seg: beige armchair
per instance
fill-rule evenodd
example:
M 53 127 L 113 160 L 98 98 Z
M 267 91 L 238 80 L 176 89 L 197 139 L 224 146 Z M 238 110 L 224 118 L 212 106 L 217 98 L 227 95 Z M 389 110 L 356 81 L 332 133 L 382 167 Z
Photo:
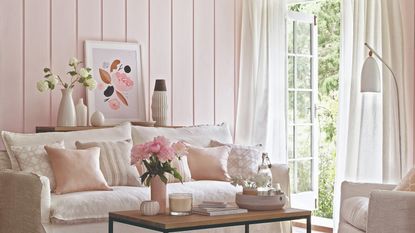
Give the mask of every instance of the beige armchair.
M 341 187 L 341 201 L 340 212 L 339 233 L 361 233 L 365 232 L 370 233 L 415 233 L 415 192 L 409 192 L 391 191 L 397 185 L 364 183 L 356 183 L 344 181 Z

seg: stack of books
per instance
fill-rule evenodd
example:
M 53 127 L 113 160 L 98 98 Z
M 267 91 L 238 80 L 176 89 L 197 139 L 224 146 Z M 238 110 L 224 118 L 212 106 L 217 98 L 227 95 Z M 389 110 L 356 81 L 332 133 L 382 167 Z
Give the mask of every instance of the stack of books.
M 229 204 L 225 202 L 210 202 L 204 201 L 206 202 L 203 202 L 199 205 L 192 208 L 192 213 L 201 215 L 210 216 L 215 216 L 228 215 L 245 213 L 249 212 L 245 209 L 241 209 L 234 205 Z

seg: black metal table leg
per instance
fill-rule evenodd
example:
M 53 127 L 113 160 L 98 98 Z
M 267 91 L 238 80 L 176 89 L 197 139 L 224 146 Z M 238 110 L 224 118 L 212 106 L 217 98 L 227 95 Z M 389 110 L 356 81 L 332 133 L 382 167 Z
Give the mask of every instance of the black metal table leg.
M 245 224 L 245 233 L 249 233 L 249 224 Z
M 307 228 L 306 232 L 309 233 L 311 233 L 311 216 L 308 216 L 307 218 L 307 222 L 306 225 L 307 223 Z
M 113 233 L 113 221 L 110 217 L 109 219 L 108 226 L 108 231 L 109 233 Z

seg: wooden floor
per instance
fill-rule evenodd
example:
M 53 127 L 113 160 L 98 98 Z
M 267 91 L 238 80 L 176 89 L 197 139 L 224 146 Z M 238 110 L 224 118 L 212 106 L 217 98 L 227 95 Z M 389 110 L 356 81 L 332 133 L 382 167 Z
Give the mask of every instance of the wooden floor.
M 306 229 L 303 228 L 293 227 L 293 229 L 292 233 L 306 233 Z M 311 232 L 316 233 L 323 233 L 319 231 L 314 231 L 314 230 Z

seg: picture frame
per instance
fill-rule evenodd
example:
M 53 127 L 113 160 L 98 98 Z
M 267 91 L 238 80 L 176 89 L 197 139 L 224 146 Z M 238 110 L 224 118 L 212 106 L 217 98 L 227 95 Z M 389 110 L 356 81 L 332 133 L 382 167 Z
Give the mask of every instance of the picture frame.
M 146 121 L 146 111 L 144 82 L 142 73 L 141 48 L 138 43 L 99 41 L 86 40 L 84 44 L 85 54 L 85 65 L 92 68 L 92 76 L 97 82 L 97 88 L 94 90 L 87 90 L 86 96 L 88 108 L 88 119 L 91 119 L 92 114 L 96 111 L 100 111 L 105 116 L 105 125 L 111 125 L 127 121 Z

